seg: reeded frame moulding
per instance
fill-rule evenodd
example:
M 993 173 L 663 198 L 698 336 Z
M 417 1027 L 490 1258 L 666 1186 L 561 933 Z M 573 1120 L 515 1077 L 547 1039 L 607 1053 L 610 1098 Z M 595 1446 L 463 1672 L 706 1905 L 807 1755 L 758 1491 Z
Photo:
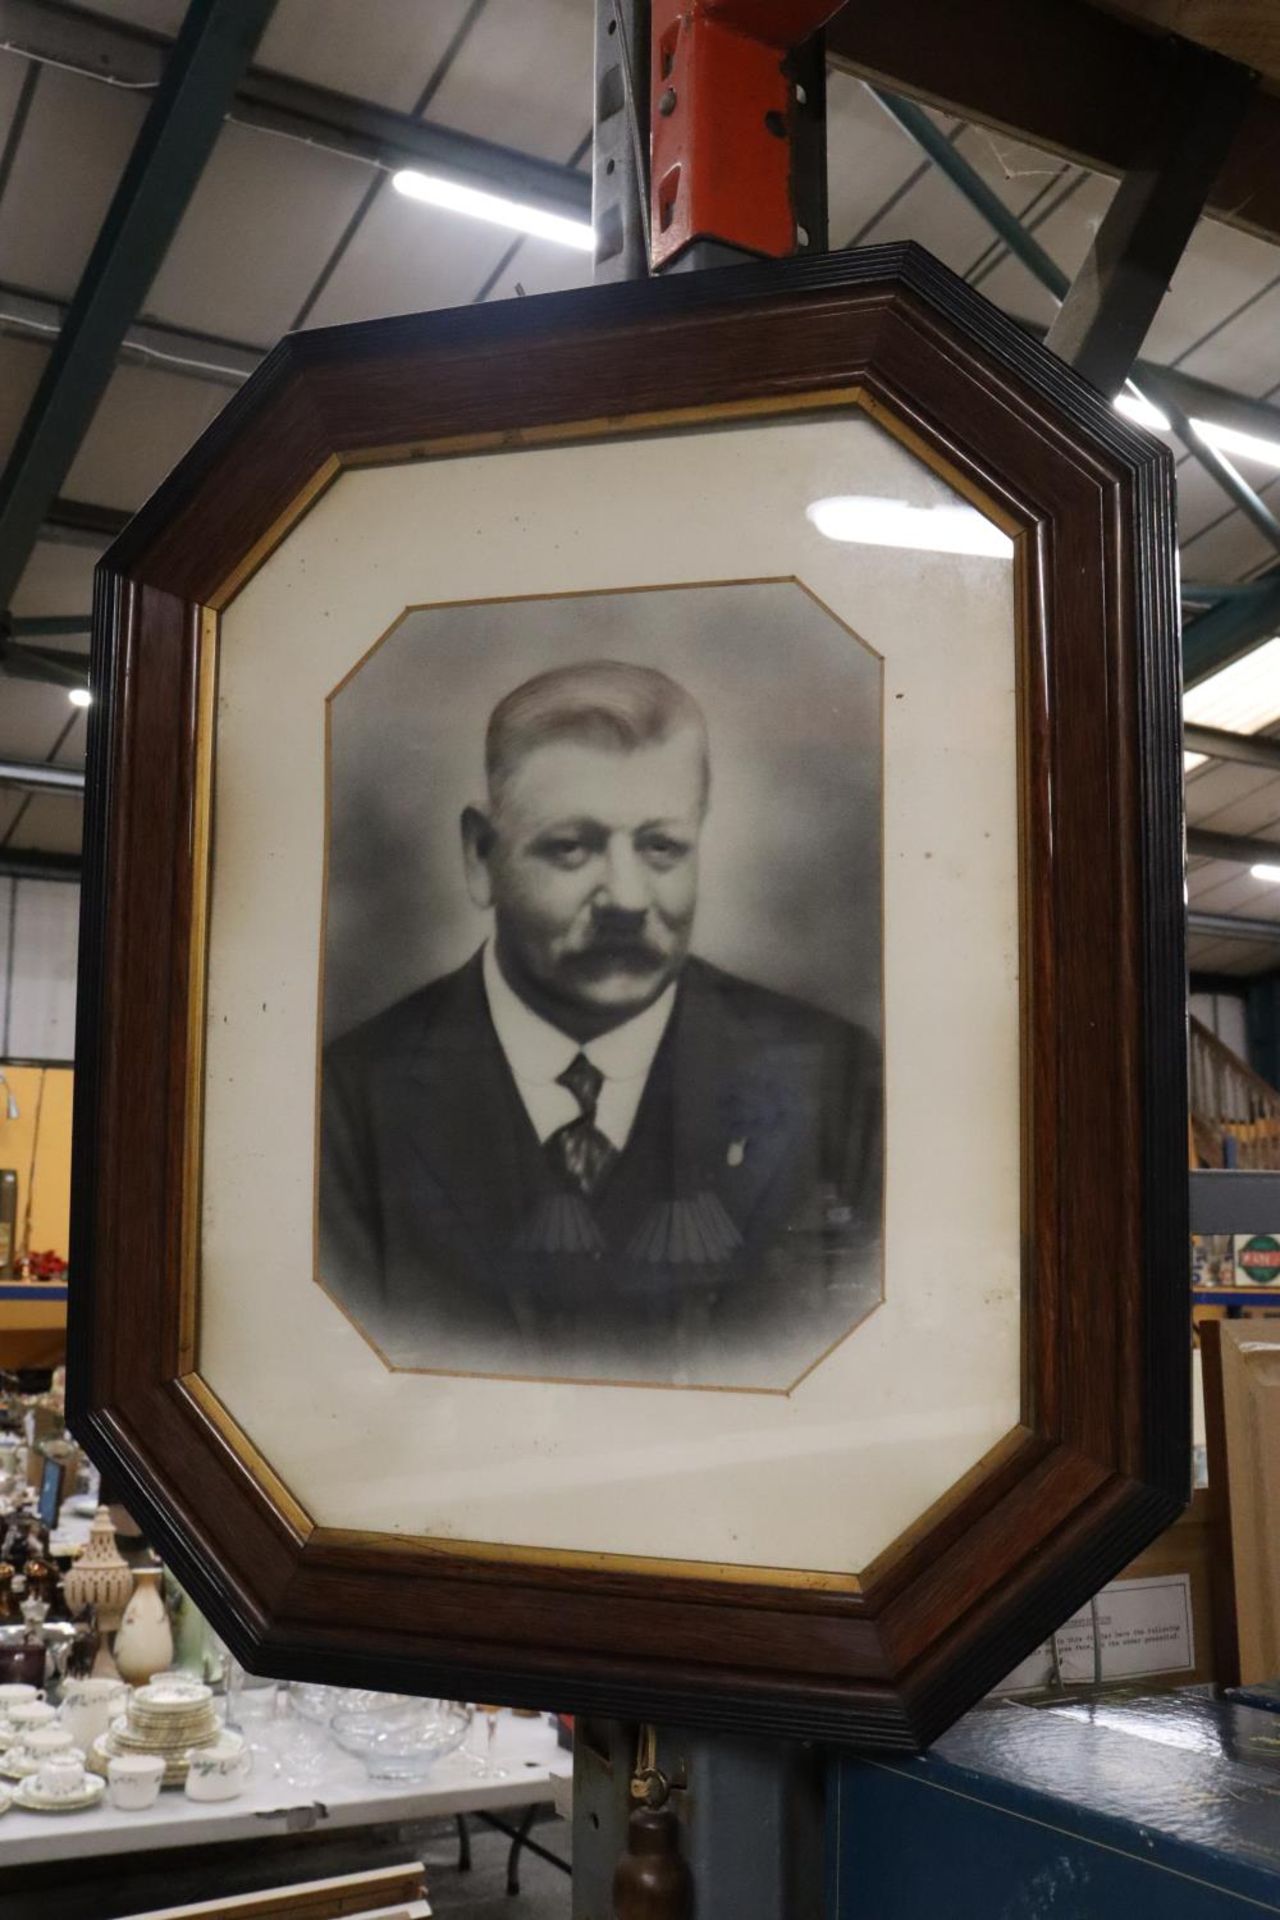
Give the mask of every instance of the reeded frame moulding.
M 263 1672 L 905 1750 L 932 1739 L 1171 1521 L 1186 1497 L 1189 1446 L 1180 744 L 1172 461 L 1040 346 L 917 247 L 890 247 L 303 333 L 279 346 L 107 554 L 97 575 L 78 1031 L 70 1360 L 72 1426 L 243 1662 Z M 1023 1413 L 1016 1430 L 850 1587 L 609 1564 L 318 1527 L 197 1370 L 195 1299 L 208 815 L 218 612 L 346 467 L 701 426 L 848 404 L 863 410 L 1013 535 L 1016 545 L 1022 999 Z

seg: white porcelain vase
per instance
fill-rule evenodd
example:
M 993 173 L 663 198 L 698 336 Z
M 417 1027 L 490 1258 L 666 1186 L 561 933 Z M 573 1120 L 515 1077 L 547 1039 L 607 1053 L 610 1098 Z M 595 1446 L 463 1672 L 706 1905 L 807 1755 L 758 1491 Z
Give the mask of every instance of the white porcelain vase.
M 163 1569 L 158 1568 L 140 1569 L 136 1574 L 134 1592 L 126 1608 L 113 1646 L 115 1663 L 123 1679 L 135 1687 L 146 1684 L 155 1673 L 170 1667 L 174 1652 L 173 1636 L 162 1588 Z

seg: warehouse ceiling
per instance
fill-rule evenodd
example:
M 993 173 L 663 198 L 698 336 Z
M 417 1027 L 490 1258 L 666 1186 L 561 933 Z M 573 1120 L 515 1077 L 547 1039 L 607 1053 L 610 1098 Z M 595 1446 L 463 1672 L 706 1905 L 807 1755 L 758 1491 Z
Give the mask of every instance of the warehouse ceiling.
M 253 57 L 258 97 L 233 103 L 14 591 L 10 608 L 27 643 L 63 652 L 74 680 L 86 635 L 42 630 L 32 623 L 81 623 L 90 606 L 93 568 L 115 523 L 138 507 L 210 422 L 270 345 L 286 330 L 568 288 L 590 279 L 589 256 L 399 198 L 373 159 L 365 103 L 586 173 L 591 120 L 594 0 L 278 0 Z M 0 461 L 9 456 L 184 18 L 182 0 L 99 0 L 92 12 L 35 0 L 0 0 Z M 832 245 L 918 240 L 1015 318 L 1043 330 L 1058 304 L 852 71 L 832 71 L 829 86 L 829 172 Z M 1280 442 L 1280 246 L 1249 227 L 1244 200 L 1199 223 L 1143 348 L 1143 358 L 1256 404 L 1201 392 L 1197 408 Z M 932 107 L 932 123 L 1068 276 L 1079 267 L 1116 188 L 1113 178 L 1042 146 Z M 1280 561 L 1273 543 L 1176 441 L 1183 577 L 1197 592 L 1255 580 Z M 1188 819 L 1199 830 L 1280 841 L 1280 771 L 1210 758 L 1188 773 Z M 63 686 L 4 676 L 0 681 L 0 758 L 82 765 L 85 721 Z M 0 849 L 72 854 L 79 845 L 79 801 L 73 796 L 0 790 Z M 1280 922 L 1280 886 L 1254 878 L 1239 858 L 1192 857 L 1189 890 L 1196 913 Z M 1280 942 L 1201 931 L 1192 936 L 1192 965 L 1203 972 L 1255 973 L 1280 963 Z M 277 112 L 270 77 L 345 96 L 329 116 L 358 126 L 359 138 L 307 130 L 293 94 Z M 1280 513 L 1280 469 L 1240 454 L 1237 469 L 1262 500 Z M 1211 689 L 1201 722 L 1277 733 L 1257 712 L 1217 719 Z M 1045 140 L 1079 154 L 1082 142 L 1057 135 L 1048 103 Z

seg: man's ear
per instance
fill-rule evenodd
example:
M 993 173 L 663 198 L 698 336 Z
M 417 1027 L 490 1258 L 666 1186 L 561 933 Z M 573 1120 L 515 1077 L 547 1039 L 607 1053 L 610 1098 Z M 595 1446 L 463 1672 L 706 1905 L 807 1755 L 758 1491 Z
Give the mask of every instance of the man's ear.
M 473 904 L 482 909 L 492 906 L 492 880 L 488 862 L 494 839 L 494 829 L 488 816 L 475 806 L 467 806 L 461 815 L 461 833 L 467 885 Z

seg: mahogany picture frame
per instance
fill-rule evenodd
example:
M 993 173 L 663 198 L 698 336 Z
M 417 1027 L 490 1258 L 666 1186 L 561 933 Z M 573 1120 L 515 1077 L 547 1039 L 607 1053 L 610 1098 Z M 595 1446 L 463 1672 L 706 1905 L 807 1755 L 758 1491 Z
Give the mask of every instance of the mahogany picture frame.
M 930 1741 L 1169 1524 L 1188 1497 L 1189 1401 L 1181 751 L 1172 459 L 1070 370 L 917 246 L 891 246 L 302 333 L 282 342 L 112 547 L 97 570 L 77 1034 L 68 1398 L 71 1427 L 241 1661 L 269 1674 L 907 1751 Z M 213 684 L 219 611 L 341 472 L 359 466 L 732 418 L 822 396 L 851 400 L 1014 535 L 1018 640 L 1023 1186 L 1022 1418 L 1013 1433 L 846 1592 L 453 1551 L 447 1542 L 342 1532 L 316 1524 L 200 1377 L 193 1294 L 203 951 Z

